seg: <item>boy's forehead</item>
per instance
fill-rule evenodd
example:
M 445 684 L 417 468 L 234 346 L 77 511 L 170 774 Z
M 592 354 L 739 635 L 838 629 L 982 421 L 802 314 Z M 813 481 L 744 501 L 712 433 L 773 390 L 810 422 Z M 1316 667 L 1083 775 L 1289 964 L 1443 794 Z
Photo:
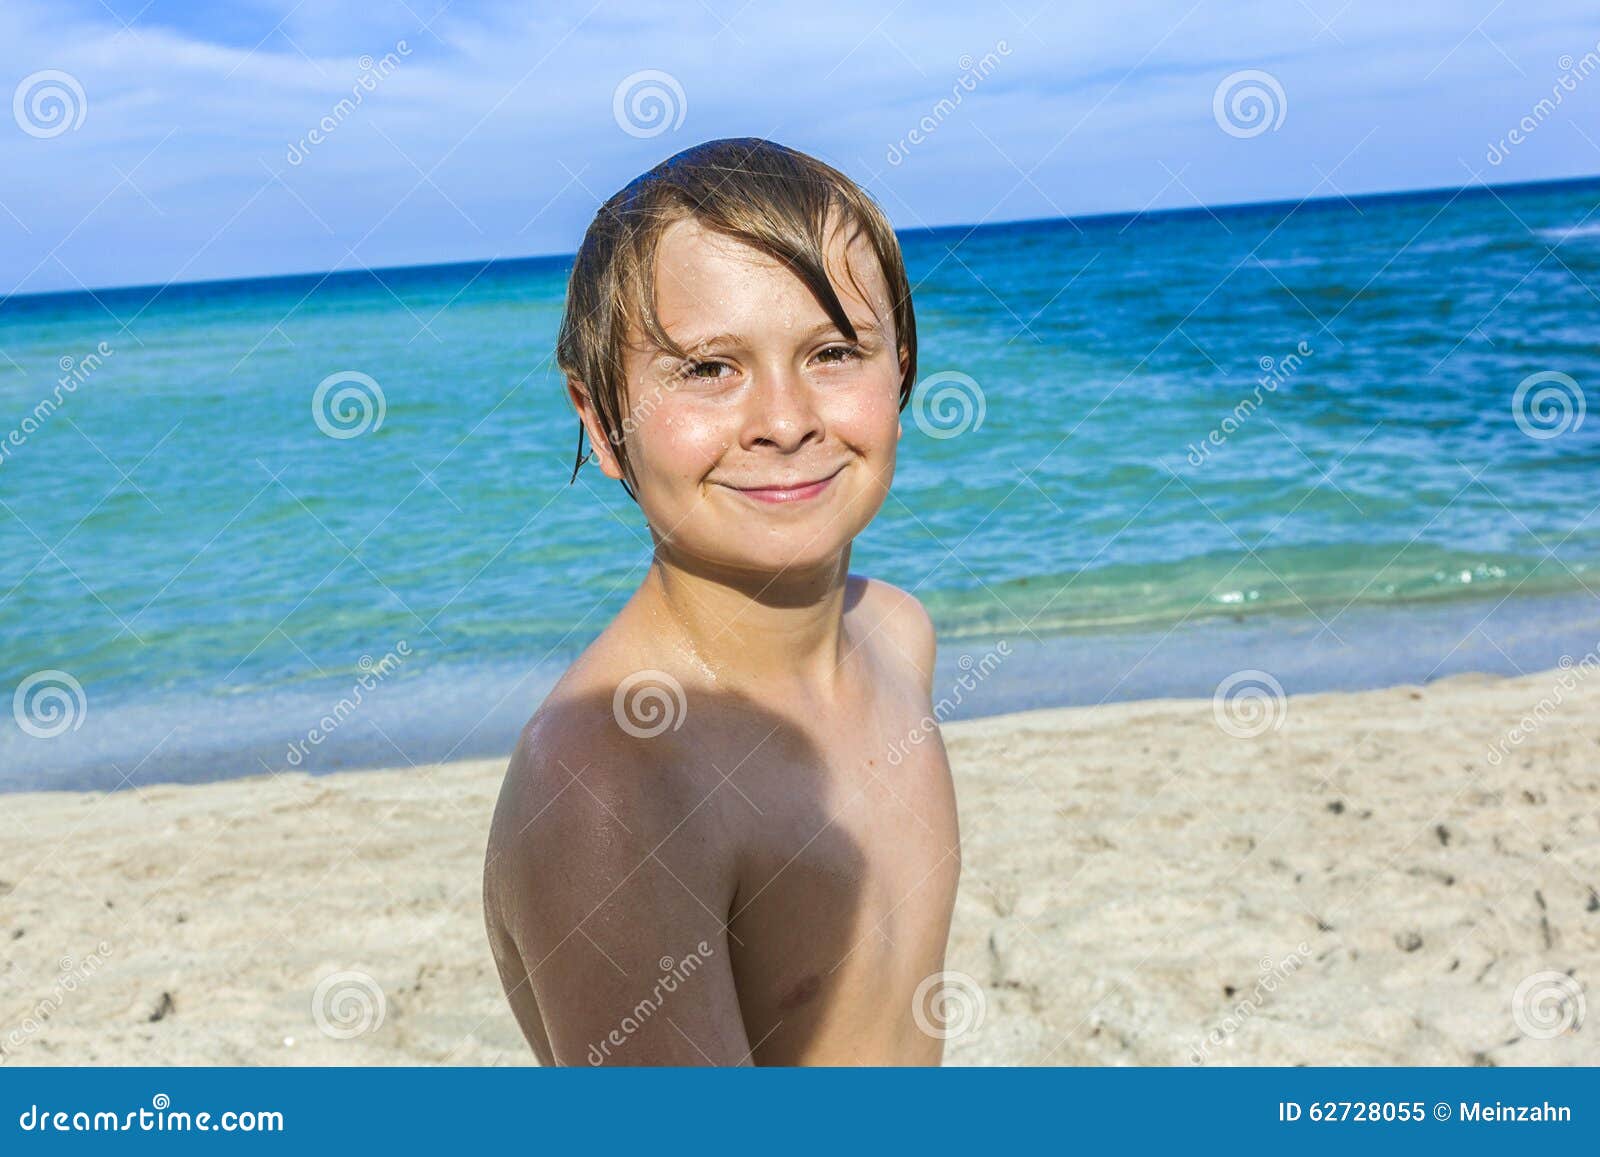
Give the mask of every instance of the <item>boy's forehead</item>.
M 692 218 L 681 219 L 666 228 L 657 246 L 655 288 L 657 316 L 676 340 L 703 338 L 740 324 L 805 326 L 828 316 L 807 287 L 793 272 L 768 255 L 732 237 L 710 230 Z M 847 248 L 842 232 L 834 230 L 826 254 L 829 277 L 849 317 L 869 324 L 888 310 L 885 280 L 869 243 L 859 234 Z M 867 292 L 863 299 L 852 278 Z M 774 304 L 783 307 L 774 315 Z

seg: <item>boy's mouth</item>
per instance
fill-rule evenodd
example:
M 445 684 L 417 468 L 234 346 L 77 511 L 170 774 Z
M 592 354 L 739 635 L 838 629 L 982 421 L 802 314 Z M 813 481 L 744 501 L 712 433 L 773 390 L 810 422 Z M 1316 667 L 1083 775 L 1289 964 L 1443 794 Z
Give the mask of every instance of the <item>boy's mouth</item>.
M 832 481 L 843 469 L 842 465 L 824 476 L 810 480 L 800 480 L 748 487 L 725 484 L 729 488 L 758 501 L 771 504 L 791 503 L 811 499 L 823 493 Z

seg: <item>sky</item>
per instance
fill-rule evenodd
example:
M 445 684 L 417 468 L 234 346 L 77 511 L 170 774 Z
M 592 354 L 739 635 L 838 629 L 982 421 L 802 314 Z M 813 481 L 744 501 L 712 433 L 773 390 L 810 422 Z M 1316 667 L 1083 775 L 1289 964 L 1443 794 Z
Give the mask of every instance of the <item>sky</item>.
M 777 5 L 741 0 L 682 3 L 499 3 L 452 0 L 246 0 L 228 4 L 132 0 L 6 0 L 0 11 L 0 98 L 11 95 L 10 117 L 0 113 L 0 295 L 573 252 L 599 203 L 637 174 L 683 147 L 719 136 L 764 136 L 828 160 L 869 189 L 899 229 L 1600 174 L 1600 70 L 1600 17 L 1591 0 L 1343 0 L 928 3 L 820 0 Z

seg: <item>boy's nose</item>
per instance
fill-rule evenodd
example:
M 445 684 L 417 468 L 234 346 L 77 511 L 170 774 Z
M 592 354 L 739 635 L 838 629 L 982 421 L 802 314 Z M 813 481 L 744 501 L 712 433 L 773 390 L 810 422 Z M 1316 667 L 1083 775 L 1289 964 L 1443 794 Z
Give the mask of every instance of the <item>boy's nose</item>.
M 822 425 L 810 384 L 799 374 L 789 368 L 768 372 L 751 393 L 750 410 L 745 420 L 744 441 L 746 449 L 765 446 L 787 452 L 801 447 L 809 440 L 819 440 L 822 436 Z

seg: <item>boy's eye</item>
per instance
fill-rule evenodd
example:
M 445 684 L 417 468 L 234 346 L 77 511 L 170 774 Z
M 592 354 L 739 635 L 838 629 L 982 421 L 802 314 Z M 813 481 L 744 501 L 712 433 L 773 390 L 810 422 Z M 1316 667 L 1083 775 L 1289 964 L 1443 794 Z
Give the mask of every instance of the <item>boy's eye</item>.
M 858 359 L 862 355 L 857 347 L 846 345 L 838 346 L 831 346 L 819 352 L 818 357 L 826 361 L 839 364 Z
M 688 362 L 683 369 L 684 377 L 696 378 L 704 380 L 715 380 L 723 376 L 719 371 L 726 369 L 731 371 L 732 367 L 722 362 L 710 361 Z

